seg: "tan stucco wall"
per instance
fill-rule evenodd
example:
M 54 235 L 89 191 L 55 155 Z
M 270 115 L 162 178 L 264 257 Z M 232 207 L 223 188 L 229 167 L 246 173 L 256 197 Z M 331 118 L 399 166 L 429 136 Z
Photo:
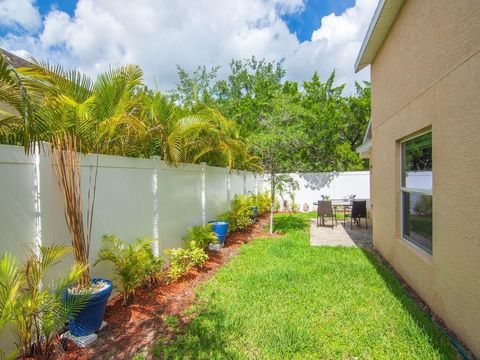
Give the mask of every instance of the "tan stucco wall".
M 372 126 L 373 130 L 372 171 L 372 191 L 375 246 L 404 278 L 446 323 L 471 349 L 476 355 L 480 355 L 480 0 L 406 0 L 391 31 L 372 64 Z M 399 140 L 428 127 L 432 128 L 433 156 L 433 257 L 426 256 L 400 238 L 400 167 Z

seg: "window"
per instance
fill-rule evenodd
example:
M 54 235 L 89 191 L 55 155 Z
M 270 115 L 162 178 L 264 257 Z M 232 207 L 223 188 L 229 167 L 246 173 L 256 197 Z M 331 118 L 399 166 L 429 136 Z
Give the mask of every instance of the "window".
M 402 237 L 429 254 L 432 255 L 432 133 L 428 132 L 408 140 L 401 143 L 402 164 L 401 193 L 401 227 Z

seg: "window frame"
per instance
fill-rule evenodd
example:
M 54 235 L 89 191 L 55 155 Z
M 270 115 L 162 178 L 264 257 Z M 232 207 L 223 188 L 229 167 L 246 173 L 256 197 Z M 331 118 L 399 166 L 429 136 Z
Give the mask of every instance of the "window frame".
M 399 213 L 400 219 L 400 238 L 408 245 L 414 248 L 431 259 L 433 256 L 433 215 L 432 218 L 432 249 L 429 251 L 418 244 L 415 241 L 404 236 L 404 193 L 410 193 L 424 195 L 432 197 L 432 212 L 433 210 L 433 136 L 432 139 L 432 189 L 426 189 L 410 188 L 403 185 L 405 163 L 404 160 L 405 155 L 404 152 L 404 143 L 428 133 L 432 133 L 432 129 L 430 128 L 413 134 L 399 141 L 400 151 L 400 209 Z

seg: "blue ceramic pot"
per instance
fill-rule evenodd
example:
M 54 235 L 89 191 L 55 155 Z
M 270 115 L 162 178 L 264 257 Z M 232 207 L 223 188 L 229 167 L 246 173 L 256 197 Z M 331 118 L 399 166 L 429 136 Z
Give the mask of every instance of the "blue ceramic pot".
M 90 282 L 93 284 L 99 281 L 105 282 L 108 286 L 104 289 L 91 295 L 87 302 L 81 311 L 76 314 L 73 318 L 69 320 L 69 329 L 71 334 L 75 336 L 85 336 L 97 332 L 101 327 L 105 312 L 107 303 L 113 288 L 112 282 L 109 280 L 98 278 L 93 278 Z M 64 294 L 64 299 L 72 298 L 79 295 L 70 294 L 66 290 Z
M 213 231 L 214 231 L 220 244 L 224 245 L 225 243 L 228 231 L 228 222 L 220 221 L 211 221 L 210 224 L 212 224 Z

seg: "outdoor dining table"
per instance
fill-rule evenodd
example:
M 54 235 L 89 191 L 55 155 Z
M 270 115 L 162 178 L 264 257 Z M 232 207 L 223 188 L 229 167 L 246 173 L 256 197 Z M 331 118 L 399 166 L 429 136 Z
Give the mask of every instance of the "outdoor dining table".
M 346 218 L 345 213 L 346 215 L 347 210 L 351 210 L 352 205 L 352 201 L 348 200 L 340 200 L 332 199 L 332 207 L 337 208 L 342 208 L 343 212 L 343 222 L 345 227 L 346 222 Z M 318 206 L 318 202 L 314 202 L 313 204 L 314 206 Z

